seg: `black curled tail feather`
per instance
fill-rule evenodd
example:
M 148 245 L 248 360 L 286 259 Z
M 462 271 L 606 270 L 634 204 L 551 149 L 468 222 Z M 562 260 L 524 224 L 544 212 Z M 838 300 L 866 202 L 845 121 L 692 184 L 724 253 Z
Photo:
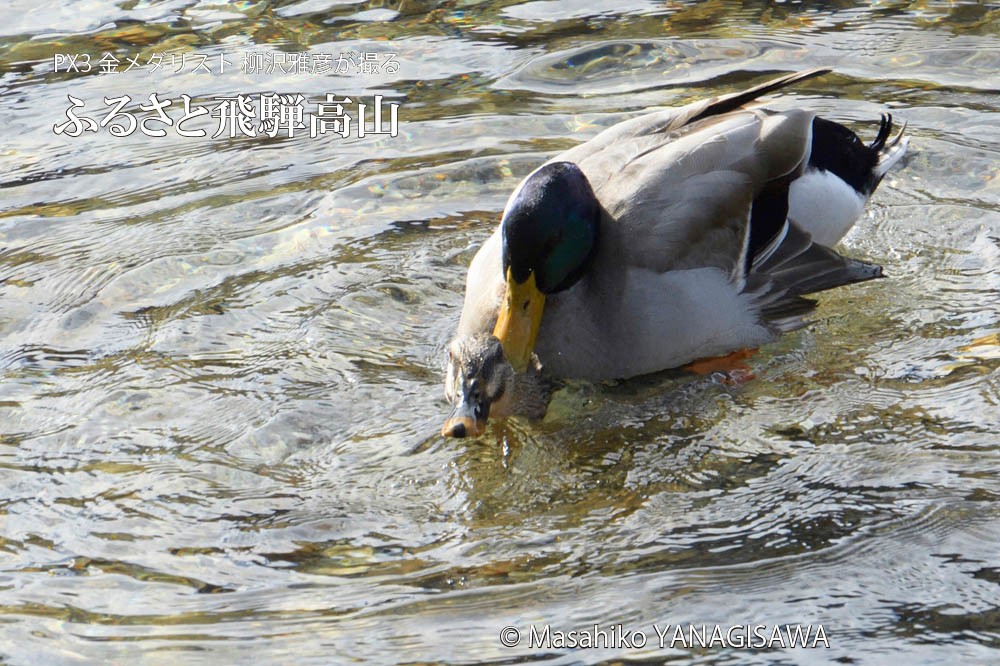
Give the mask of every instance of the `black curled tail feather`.
M 893 120 L 891 114 L 884 112 L 881 116 L 879 130 L 875 138 L 869 145 L 865 145 L 853 131 L 838 123 L 818 117 L 813 120 L 813 135 L 808 166 L 833 173 L 864 197 L 869 197 L 881 181 L 887 170 L 901 157 L 907 145 L 902 141 L 905 123 L 896 136 L 892 138 Z
M 892 128 L 892 116 L 888 113 L 883 113 L 880 117 L 880 127 L 877 136 L 869 145 L 869 149 L 880 153 L 884 148 L 891 134 Z

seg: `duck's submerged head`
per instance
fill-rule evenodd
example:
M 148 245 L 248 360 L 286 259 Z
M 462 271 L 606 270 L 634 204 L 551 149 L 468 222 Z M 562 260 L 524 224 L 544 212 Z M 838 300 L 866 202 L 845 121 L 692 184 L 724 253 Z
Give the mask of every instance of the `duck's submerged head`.
M 537 358 L 533 354 L 527 371 L 518 374 L 505 357 L 501 343 L 496 337 L 483 333 L 474 336 L 455 339 L 450 345 L 445 388 L 446 396 L 453 407 L 453 412 L 442 428 L 442 435 L 453 437 L 480 436 L 484 431 L 488 419 L 516 415 L 540 419 L 545 413 L 555 384 L 543 376 Z

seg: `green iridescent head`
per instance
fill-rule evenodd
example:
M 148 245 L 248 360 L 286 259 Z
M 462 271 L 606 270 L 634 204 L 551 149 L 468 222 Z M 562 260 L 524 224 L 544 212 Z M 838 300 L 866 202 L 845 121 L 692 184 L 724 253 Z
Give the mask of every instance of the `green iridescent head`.
M 531 356 L 542 315 L 546 295 L 568 289 L 583 276 L 596 252 L 601 218 L 601 208 L 587 179 L 577 165 L 567 162 L 557 162 L 544 165 L 528 176 L 511 196 L 501 221 L 503 273 L 507 285 L 493 335 L 501 341 L 506 358 L 517 372 L 525 372 Z
M 587 179 L 577 165 L 567 162 L 556 162 L 545 165 L 529 175 L 512 197 L 504 213 L 502 223 L 502 241 L 504 274 L 509 269 L 515 282 L 522 285 L 533 272 L 537 289 L 544 294 L 552 294 L 569 288 L 583 275 L 597 247 L 600 224 L 600 206 Z

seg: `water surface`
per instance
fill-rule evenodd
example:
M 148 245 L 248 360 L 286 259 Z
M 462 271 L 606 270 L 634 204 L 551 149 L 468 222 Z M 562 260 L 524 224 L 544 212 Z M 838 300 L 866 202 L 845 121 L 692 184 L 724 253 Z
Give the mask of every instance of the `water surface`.
M 15 2 L 0 11 L 0 369 L 0 660 L 16 664 L 113 663 L 590 663 L 614 659 L 707 663 L 994 663 L 1000 646 L 1000 166 L 1000 6 L 957 2 L 796 3 L 537 0 L 528 2 L 306 0 L 217 3 L 202 0 Z M 544 160 L 626 117 L 819 65 L 836 71 L 783 93 L 775 104 L 811 107 L 871 138 L 883 109 L 909 124 L 910 155 L 887 179 L 840 251 L 884 266 L 889 278 L 824 294 L 815 325 L 764 348 L 749 361 L 756 379 L 737 387 L 671 372 L 610 385 L 573 384 L 559 393 L 541 424 L 512 422 L 477 441 L 443 441 L 443 351 L 460 313 L 466 267 L 519 179 Z M 150 96 L 207 107 L 223 95 L 301 94 L 310 110 L 327 95 L 399 105 L 398 135 L 182 137 L 113 136 L 109 126 L 75 137 L 54 133 L 75 96 L 97 120 L 108 111 L 103 99 L 128 95 L 138 119 Z M 822 625 L 831 648 L 751 650 L 658 648 L 653 625 Z M 567 632 L 597 625 L 648 633 L 645 648 L 529 648 L 531 626 Z M 246 73 L 246 57 L 285 64 L 302 54 L 394 58 L 396 69 Z M 163 65 L 102 74 L 96 65 L 105 53 Z M 54 71 L 56 54 L 89 55 L 95 72 Z M 510 625 L 522 634 L 518 648 L 503 647 L 499 631 Z M 215 130 L 207 115 L 184 127 Z M 194 71 L 200 54 L 212 71 Z

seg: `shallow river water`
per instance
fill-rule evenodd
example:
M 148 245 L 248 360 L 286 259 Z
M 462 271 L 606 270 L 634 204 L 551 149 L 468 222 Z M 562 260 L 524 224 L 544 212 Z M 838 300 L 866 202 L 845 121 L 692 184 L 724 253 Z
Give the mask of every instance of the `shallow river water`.
M 590 663 L 610 660 L 712 664 L 997 663 L 1000 650 L 1000 4 L 917 1 L 851 2 L 345 0 L 222 2 L 207 0 L 8 0 L 0 12 L 0 661 L 13 664 L 435 663 Z M 884 266 L 888 278 L 824 294 L 814 325 L 762 349 L 748 361 L 756 379 L 735 386 L 674 371 L 607 385 L 572 383 L 557 394 L 545 421 L 493 427 L 480 441 L 442 439 L 444 349 L 460 313 L 466 268 L 520 178 L 551 155 L 649 107 L 677 104 L 816 65 L 836 72 L 787 90 L 774 103 L 813 108 L 871 138 L 883 109 L 909 124 L 910 154 L 889 175 L 840 251 Z M 822 628 L 829 647 L 702 647 L 672 638 L 690 627 Z M 225 128 L 224 96 L 302 95 L 305 127 Z M 309 119 L 330 94 L 355 121 L 310 137 Z M 595 628 L 611 635 L 597 648 L 568 647 L 552 637 Z M 396 135 L 371 133 L 379 94 L 385 132 L 397 104 Z M 358 133 L 359 104 L 366 104 L 367 135 Z

